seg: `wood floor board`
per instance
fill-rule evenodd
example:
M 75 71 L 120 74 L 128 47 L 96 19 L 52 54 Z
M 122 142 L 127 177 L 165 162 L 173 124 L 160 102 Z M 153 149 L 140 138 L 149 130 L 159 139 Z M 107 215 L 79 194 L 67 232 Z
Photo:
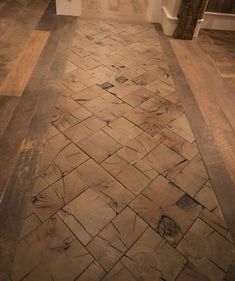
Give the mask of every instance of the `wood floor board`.
M 7 76 L 0 87 L 0 95 L 15 96 L 21 96 L 25 88 L 35 66 L 44 47 L 47 41 L 49 36 L 49 32 L 43 31 L 33 31 L 28 41 L 26 46 L 16 60 L 13 65 Z
M 230 230 L 233 240 L 235 240 L 235 219 L 234 215 L 235 211 L 235 187 L 234 182 L 229 172 L 212 134 L 211 129 L 208 125 L 199 107 L 196 99 L 186 79 L 185 74 L 180 66 L 176 56 L 168 39 L 164 36 L 160 36 L 160 40 L 165 52 L 170 69 L 178 92 L 182 99 L 182 102 L 188 119 L 191 126 L 204 161 L 215 191 L 217 198 L 219 202 L 226 221 Z M 156 25 L 156 29 L 161 33 L 159 26 Z

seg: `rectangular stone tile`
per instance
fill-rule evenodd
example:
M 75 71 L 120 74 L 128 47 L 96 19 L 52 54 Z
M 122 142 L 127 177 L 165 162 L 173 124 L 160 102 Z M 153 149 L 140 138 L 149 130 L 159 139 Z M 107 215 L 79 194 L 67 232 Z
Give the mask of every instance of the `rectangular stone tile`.
M 67 137 L 75 143 L 77 143 L 81 141 L 95 132 L 102 128 L 107 124 L 94 116 L 91 116 L 91 117 L 76 125 L 68 129 L 63 132 Z
M 82 107 L 72 99 L 70 97 L 60 96 L 56 104 L 56 105 L 52 118 L 52 123 L 58 130 L 63 131 L 79 123 L 85 119 L 92 115 L 89 111 Z
M 20 280 L 27 275 L 35 275 L 35 271 L 37 271 L 37 276 L 43 277 L 48 273 L 53 280 L 63 281 L 65 280 L 72 281 L 92 263 L 93 259 L 87 251 L 57 216 L 54 216 L 41 225 L 38 229 L 20 241 L 17 247 L 14 262 L 12 269 L 11 278 L 13 281 Z M 24 280 L 30 280 L 28 277 Z
M 198 203 L 188 196 L 183 193 L 180 189 L 173 185 L 164 178 L 162 176 L 158 176 L 148 187 L 131 202 L 130 206 L 149 224 L 163 237 L 167 240 L 174 245 L 176 245 L 187 231 L 194 221 L 199 215 L 202 210 L 202 208 Z
M 81 81 L 82 75 L 84 75 L 85 72 L 79 68 L 75 70 L 65 74 L 63 80 L 63 84 L 74 92 L 77 93 L 75 92 L 81 91 L 81 90 L 86 88 L 86 84 L 85 86 Z
M 166 242 L 155 232 L 150 228 L 148 228 L 135 244 L 131 248 L 121 260 L 121 264 L 122 262 L 136 278 L 137 280 L 141 280 L 144 275 L 145 280 L 161 280 L 162 277 L 165 280 L 174 281 L 177 276 L 183 268 L 186 262 L 185 258 L 178 253 L 175 249 Z
M 29 215 L 26 219 L 25 217 L 21 230 L 20 237 L 21 240 L 23 238 L 34 230 L 39 226 L 40 226 L 41 222 L 38 217 L 34 214 Z
M 143 87 L 140 87 L 140 88 L 132 92 L 131 91 L 129 95 L 123 97 L 122 100 L 124 101 L 133 107 L 135 107 L 141 104 L 149 99 L 154 96 L 155 96 L 155 93 Z
M 160 97 L 156 96 L 145 102 L 139 106 L 133 109 L 124 115 L 126 118 L 143 129 L 143 130 L 153 136 L 160 132 L 164 128 L 170 123 L 178 117 L 181 113 L 174 104 Z
M 60 134 L 52 138 L 46 143 L 43 155 L 41 161 L 39 170 L 40 174 L 47 183 L 51 184 L 65 175 L 70 172 L 70 171 L 84 162 L 89 158 L 86 154 L 69 140 L 65 137 Z
M 171 149 L 181 155 L 188 160 L 192 160 L 199 152 L 196 142 L 192 143 L 189 142 L 180 136 L 171 131 L 166 128 L 167 129 L 163 129 L 156 137 L 160 139 L 161 143 L 162 142 Z
M 84 105 L 89 111 L 93 113 L 102 120 L 103 120 L 107 122 L 114 120 L 120 117 L 125 113 L 129 111 L 131 108 L 129 105 L 112 95 L 112 94 L 107 93 L 102 96 L 97 98 L 90 101 Z
M 194 198 L 210 211 L 213 211 L 219 204 L 216 197 L 215 193 L 212 186 L 210 182 L 208 181 L 199 191 Z
M 132 164 L 134 164 L 144 157 L 144 156 L 160 143 L 160 141 L 156 138 L 155 138 L 144 132 L 142 132 L 133 139 L 131 140 L 123 147 L 118 151 L 118 154 Z
M 143 174 L 128 162 L 124 159 L 116 154 L 115 154 L 102 163 L 102 166 L 108 171 L 119 181 L 129 189 L 132 193 L 137 194 L 139 193 L 149 184 L 150 180 Z
M 64 209 L 57 211 L 57 214 L 60 218 L 83 245 L 86 246 L 92 238 L 92 236 L 88 233 L 84 227 L 75 217 L 75 216 Z
M 143 131 L 132 123 L 125 119 L 125 118 L 122 117 L 109 123 L 108 126 L 104 127 L 103 130 L 113 138 L 119 142 L 120 144 L 125 145 L 132 139 L 134 138 L 142 132 Z
M 184 112 L 184 107 L 182 103 L 182 99 L 181 99 L 179 94 L 177 91 L 173 93 L 164 97 L 167 100 L 176 105 L 177 109 L 178 109 L 183 112 Z
M 202 187 L 208 180 L 208 176 L 201 158 L 199 154 L 193 158 L 180 172 L 172 181 L 183 190 L 188 194 L 193 197 L 195 196 L 195 195 Z
M 79 278 L 75 280 L 77 281 L 99 281 L 103 280 L 105 273 L 104 269 L 96 262 L 93 262 L 84 273 L 83 272 L 81 276 L 79 276 Z
M 113 268 L 107 275 L 104 279 L 104 281 L 135 281 L 137 280 L 133 274 L 121 263 L 119 262 L 118 264 L 113 267 Z M 157 280 L 155 281 L 159 281 L 161 280 Z
M 119 213 L 135 196 L 126 188 L 117 181 L 105 170 L 99 165 L 92 160 L 89 160 L 77 169 L 83 181 L 96 192 L 101 196 L 103 200 L 117 212 Z
M 197 280 L 204 281 L 210 281 L 210 279 L 209 279 L 199 271 L 200 270 L 191 263 L 189 261 L 185 266 L 182 272 L 181 272 L 176 280 L 177 281 L 199 281 Z
M 101 233 L 90 242 L 88 246 L 89 251 L 90 251 L 99 263 L 103 266 L 106 271 L 109 271 L 134 242 L 138 239 L 147 227 L 147 224 L 132 211 L 128 208 L 126 208 L 109 224 L 101 231 Z
M 34 179 L 33 188 L 33 189 L 31 193 L 31 196 L 34 196 L 41 192 L 47 188 L 49 184 L 39 175 Z
M 193 143 L 195 140 L 194 136 L 188 121 L 185 115 L 183 114 L 178 117 L 178 118 L 168 125 L 168 129 L 174 132 L 182 137 L 191 143 Z
M 99 233 L 100 230 L 115 217 L 115 212 L 102 200 L 98 194 L 90 189 L 88 189 L 64 207 L 63 209 L 67 212 L 73 215 L 81 224 L 90 235 L 94 236 Z
M 114 94 L 117 97 L 121 99 L 126 96 L 130 94 L 132 92 L 140 88 L 140 86 L 139 86 L 134 83 L 130 81 L 129 81 L 124 84 L 120 85 L 118 85 L 110 89 L 109 88 L 109 92 Z
M 175 177 L 182 169 L 187 163 L 187 160 L 177 153 L 163 144 L 160 144 L 153 150 L 148 154 L 147 154 L 145 158 L 147 159 L 149 164 L 158 172 L 169 179 L 171 179 Z
M 152 179 L 156 178 L 159 174 L 152 166 L 152 164 L 146 157 L 138 161 L 137 162 L 135 165 L 136 169 L 137 168 L 150 179 L 152 180 Z
M 234 257 L 233 251 L 234 249 L 231 243 L 216 232 L 208 225 L 199 219 L 198 219 L 190 229 L 178 246 L 177 249 L 193 263 L 196 267 L 200 268 L 202 273 L 207 276 L 211 280 L 219 281 L 223 280 L 225 273 L 224 271 L 227 271 Z
M 96 98 L 100 97 L 107 92 L 100 87 L 96 85 L 93 86 L 88 88 L 87 88 L 71 96 L 71 98 L 75 100 L 76 102 L 80 104 L 84 104 Z
M 154 81 L 146 85 L 145 84 L 145 88 L 149 89 L 149 90 L 158 95 L 162 97 L 165 97 L 175 92 L 176 90 L 175 86 L 174 85 L 173 81 L 162 81 L 158 79 Z
M 121 145 L 108 135 L 102 131 L 100 129 L 99 131 L 84 139 L 80 142 L 78 144 L 79 147 L 95 160 L 100 163 L 109 157 L 119 149 L 121 148 Z

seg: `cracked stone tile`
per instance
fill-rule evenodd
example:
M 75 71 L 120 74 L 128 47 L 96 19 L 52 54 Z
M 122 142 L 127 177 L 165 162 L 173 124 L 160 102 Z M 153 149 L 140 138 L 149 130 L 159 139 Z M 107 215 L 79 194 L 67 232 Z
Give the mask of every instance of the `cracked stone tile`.
M 86 85 L 82 84 L 81 81 L 81 75 L 82 73 L 83 75 L 84 71 L 80 69 L 76 69 L 76 70 L 69 72 L 64 75 L 63 84 L 74 92 L 77 93 L 75 92 L 81 91 L 81 90 L 86 88 Z
M 165 97 L 175 92 L 177 90 L 171 80 L 171 82 L 162 81 L 157 79 L 157 80 L 154 81 L 146 85 L 145 84 L 145 89 L 146 88 L 162 97 Z
M 71 214 L 67 211 L 64 209 L 60 210 L 59 210 L 57 214 L 66 225 L 79 240 L 84 246 L 86 246 L 92 238 L 92 237 L 86 230 L 80 222 L 75 218 L 73 214 Z
M 156 137 L 160 138 L 160 141 L 170 148 L 176 152 L 181 155 L 188 160 L 192 160 L 199 152 L 196 142 L 192 143 L 189 142 L 180 136 L 171 131 L 166 128 L 167 129 L 163 129 Z
M 131 81 L 127 81 L 126 83 L 117 85 L 109 90 L 109 92 L 113 94 L 117 97 L 121 99 L 126 96 L 138 89 L 141 87 L 135 84 Z
M 23 238 L 34 230 L 39 226 L 40 226 L 41 222 L 38 217 L 34 214 L 29 215 L 26 219 L 25 217 L 21 230 L 20 237 L 21 240 Z
M 141 133 L 131 140 L 123 147 L 117 153 L 132 164 L 134 164 L 144 157 L 144 156 L 159 144 L 161 142 L 156 138 L 155 138 L 144 132 Z
M 31 193 L 31 196 L 34 196 L 46 189 L 48 186 L 48 184 L 40 175 L 36 177 L 33 184 L 33 189 Z
M 99 165 L 92 160 L 89 160 L 77 169 L 83 181 L 92 188 L 93 191 L 97 192 L 108 205 L 114 210 L 119 213 L 135 196 L 126 188 L 117 181 L 105 170 Z
M 179 244 L 177 248 L 181 253 L 189 259 L 189 261 L 197 267 L 200 268 L 202 273 L 207 276 L 210 280 L 221 281 L 232 262 L 234 257 L 234 248 L 232 244 L 222 236 L 211 228 L 209 225 L 205 224 L 202 220 L 198 219 L 193 225 L 183 239 Z
M 180 155 L 169 148 L 165 145 L 164 144 L 160 144 L 153 150 L 148 154 L 146 156 L 144 159 L 146 158 L 148 162 L 151 166 L 153 168 L 158 172 L 169 179 L 171 179 L 175 177 L 182 169 L 187 163 L 188 161 Z
M 186 261 L 184 257 L 180 254 L 169 244 L 160 237 L 155 231 L 150 228 L 148 228 L 144 233 L 138 240 L 130 249 L 126 254 L 121 260 L 121 261 L 136 278 L 138 280 L 161 280 L 161 278 L 165 280 L 174 281 L 177 276 L 183 268 Z
M 172 181 L 184 191 L 191 196 L 194 197 L 198 191 L 202 188 L 204 184 L 206 184 L 208 180 L 208 176 L 201 158 L 199 154 L 193 158 L 176 176 Z
M 94 261 L 91 256 L 70 231 L 57 216 L 53 216 L 38 228 L 19 242 L 16 251 L 16 253 L 12 269 L 11 278 L 13 281 L 20 280 L 25 277 L 27 277 L 23 280 L 39 280 L 32 277 L 36 278 L 45 276 L 47 281 L 47 275 L 50 275 L 51 280 L 65 281 L 64 280 L 72 281 L 90 265 Z
M 199 269 L 192 264 L 193 263 L 188 262 L 185 266 L 182 272 L 181 272 L 176 280 L 177 281 L 199 281 L 197 280 L 204 281 L 211 281 L 206 276 L 201 273 Z
M 93 236 L 97 235 L 100 230 L 115 217 L 116 213 L 103 201 L 99 195 L 91 189 L 88 189 L 79 196 L 72 201 L 63 208 L 65 211 L 73 215 L 81 224 L 89 234 Z
M 103 132 L 104 131 L 114 139 L 118 141 L 120 144 L 125 145 L 132 139 L 142 132 L 142 130 L 124 118 L 122 117 L 118 119 L 111 122 L 105 127 L 103 128 Z
M 81 141 L 95 132 L 99 130 L 105 126 L 107 124 L 94 116 L 92 116 L 87 119 L 76 125 L 64 131 L 64 134 L 71 140 L 75 143 L 77 143 Z
M 55 127 L 59 130 L 62 131 L 78 123 L 87 118 L 92 114 L 82 107 L 70 97 L 60 96 L 56 103 L 55 110 L 52 117 L 52 122 Z
M 46 139 L 48 140 L 53 137 L 59 134 L 60 133 L 59 130 L 58 130 L 52 125 L 50 125 L 47 131 L 46 135 Z
M 146 157 L 138 161 L 137 162 L 135 165 L 136 169 L 137 168 L 150 179 L 152 180 L 152 179 L 156 178 L 159 174 L 152 166 L 152 164 Z
M 107 92 L 103 90 L 103 89 L 96 85 L 93 86 L 88 88 L 87 88 L 73 95 L 72 94 L 72 99 L 76 101 L 76 102 L 80 104 L 84 104 L 96 98 L 100 97 Z
M 105 274 L 105 272 L 100 265 L 96 262 L 93 262 L 88 268 L 76 281 L 99 281 L 103 280 L 103 278 Z
M 200 213 L 200 218 L 206 223 L 209 225 L 219 233 L 229 240 L 232 241 L 231 235 L 230 235 L 228 227 L 224 219 L 224 217 L 220 208 L 218 207 L 211 212 L 206 209 L 205 208 L 201 214 Z
M 177 109 L 178 109 L 182 112 L 184 112 L 184 108 L 182 103 L 182 99 L 180 97 L 178 92 L 177 94 L 177 91 L 173 93 L 164 97 L 167 100 L 176 105 Z
M 99 163 L 103 161 L 109 157 L 119 149 L 121 148 L 121 145 L 112 138 L 107 134 L 100 130 L 101 131 L 99 131 L 84 139 L 80 142 L 78 144 L 79 147 L 84 151 L 91 157 Z
M 110 223 L 89 243 L 88 248 L 89 250 L 100 264 L 104 267 L 105 270 L 109 271 L 134 242 L 138 239 L 145 230 L 147 228 L 147 224 L 130 209 L 126 208 Z
M 178 118 L 168 125 L 168 129 L 174 132 L 185 139 L 191 143 L 193 143 L 195 140 L 194 136 L 188 121 L 184 113 L 178 117 Z
M 89 157 L 80 149 L 64 136 L 60 134 L 48 140 L 45 146 L 43 155 L 40 164 L 39 170 L 40 174 L 47 183 L 51 184 L 62 177 L 68 173 L 73 169 L 81 164 L 86 161 Z
M 121 84 L 129 80 L 128 79 L 128 78 L 122 75 L 123 76 L 120 76 L 116 77 L 116 81 Z
M 125 96 L 121 99 L 133 107 L 135 107 L 139 105 L 148 100 L 154 96 L 155 96 L 155 93 L 143 87 L 141 87 L 136 90 L 132 92 L 128 95 Z
M 146 132 L 153 136 L 154 136 L 167 126 L 170 123 L 178 117 L 181 113 L 174 104 L 158 96 L 154 96 L 154 97 L 145 102 L 139 106 L 133 109 L 123 116 L 141 128 Z
M 104 281 L 135 281 L 137 280 L 131 272 L 120 262 L 119 263 L 113 267 L 113 268 L 107 275 L 104 279 Z M 157 279 L 156 281 L 158 281 Z
M 142 218 L 156 230 L 164 238 L 174 245 L 176 245 L 187 231 L 199 215 L 203 208 L 195 201 L 169 182 L 163 176 L 158 176 L 147 188 L 132 201 L 130 205 L 137 213 Z
M 210 182 L 208 181 L 201 189 L 196 195 L 195 198 L 196 200 L 210 211 L 213 211 L 219 204 L 216 197 L 214 190 Z
M 127 161 L 121 157 L 116 154 L 105 160 L 102 164 L 102 166 L 108 171 L 119 181 L 125 186 L 133 193 L 136 195 L 139 193 L 149 184 L 150 180 L 143 174 L 133 166 Z
M 93 113 L 99 118 L 107 122 L 121 117 L 124 113 L 128 112 L 131 108 L 129 105 L 117 98 L 113 95 L 107 92 L 106 94 L 102 95 L 102 96 L 92 100 L 85 104 L 84 105 L 89 111 Z
M 65 70 L 64 73 L 66 73 L 76 70 L 78 67 L 76 65 L 69 61 L 67 61 L 65 66 Z

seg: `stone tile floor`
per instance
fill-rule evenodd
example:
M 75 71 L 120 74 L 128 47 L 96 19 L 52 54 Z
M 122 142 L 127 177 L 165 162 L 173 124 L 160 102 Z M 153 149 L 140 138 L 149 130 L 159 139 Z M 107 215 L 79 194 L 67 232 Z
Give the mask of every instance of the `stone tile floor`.
M 190 127 L 179 99 L 160 44 L 158 32 L 150 24 L 127 24 L 109 21 L 97 21 L 86 19 L 79 19 L 61 88 L 63 95 L 59 98 L 54 112 L 38 174 L 26 214 L 20 240 L 17 247 L 11 280 L 35 281 L 40 280 L 71 281 L 97 281 L 102 280 L 111 281 L 182 281 L 201 280 L 222 281 L 234 257 L 234 247 L 229 233 Z

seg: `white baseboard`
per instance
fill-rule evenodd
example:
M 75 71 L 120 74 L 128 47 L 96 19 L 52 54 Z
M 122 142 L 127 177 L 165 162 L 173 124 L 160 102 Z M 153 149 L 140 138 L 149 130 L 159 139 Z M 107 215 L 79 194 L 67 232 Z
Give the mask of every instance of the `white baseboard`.
M 79 16 L 81 15 L 82 7 L 82 0 L 56 0 L 56 13 L 59 15 L 77 16 Z
M 178 19 L 177 17 L 173 17 L 168 11 L 166 7 L 163 6 L 162 9 L 162 15 L 161 24 L 165 35 L 170 36 L 172 36 L 175 29 L 177 25 Z M 204 20 L 202 19 L 200 20 L 199 20 L 196 28 L 195 31 L 194 37 L 197 37 L 202 24 Z
M 220 13 L 206 12 L 204 16 L 204 22 L 202 23 L 201 28 L 206 29 L 229 30 L 231 30 L 235 31 L 235 14 L 224 14 Z

